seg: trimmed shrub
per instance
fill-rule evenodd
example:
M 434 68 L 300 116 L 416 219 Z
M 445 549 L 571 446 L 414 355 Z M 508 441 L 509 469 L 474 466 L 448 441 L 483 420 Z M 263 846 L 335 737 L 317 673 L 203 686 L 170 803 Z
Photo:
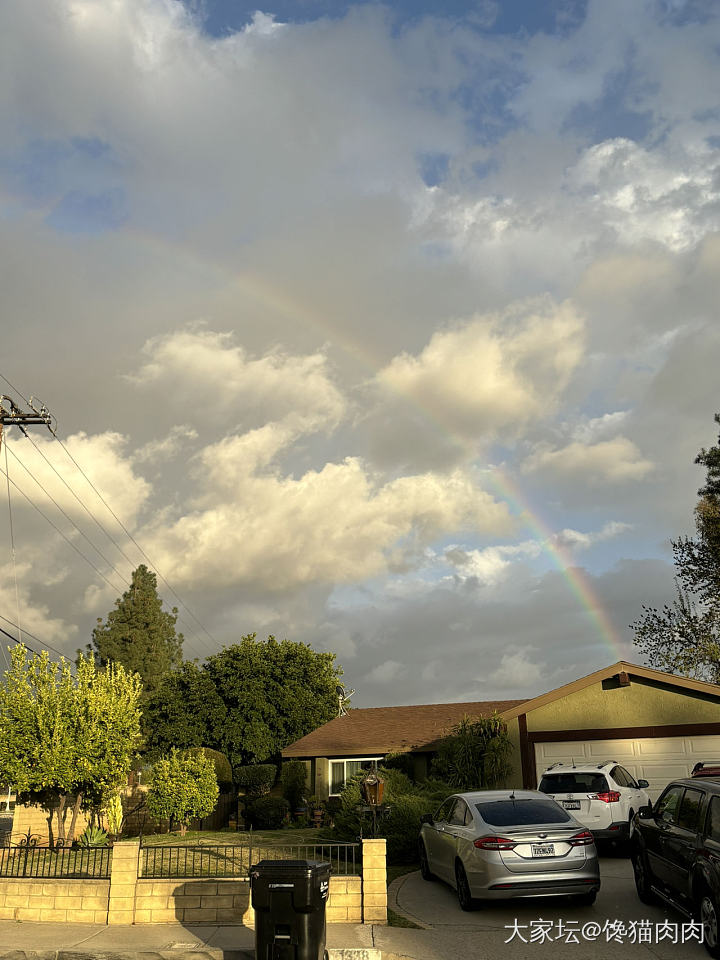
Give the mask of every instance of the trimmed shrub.
M 257 798 L 268 794 L 275 782 L 277 775 L 277 767 L 272 764 L 258 764 L 238 767 L 235 772 L 235 783 L 245 791 L 248 798 Z
M 246 818 L 253 829 L 278 829 L 282 827 L 289 813 L 289 805 L 286 799 L 279 797 L 263 796 L 251 802 L 247 807 Z
M 202 755 L 211 759 L 214 764 L 216 777 L 219 787 L 224 790 L 231 789 L 233 785 L 232 768 L 230 763 L 226 756 L 221 752 L 207 747 L 192 747 L 185 752 L 189 755 Z
M 289 804 L 291 811 L 297 810 L 301 806 L 301 802 L 304 798 L 307 784 L 307 776 L 306 765 L 301 761 L 288 761 L 281 766 L 281 782 L 283 795 Z
M 208 816 L 215 807 L 219 793 L 213 760 L 203 755 L 187 756 L 174 749 L 168 757 L 159 760 L 153 765 L 152 779 L 146 800 L 148 809 L 154 817 L 179 823 L 181 835 L 185 834 L 189 820 Z

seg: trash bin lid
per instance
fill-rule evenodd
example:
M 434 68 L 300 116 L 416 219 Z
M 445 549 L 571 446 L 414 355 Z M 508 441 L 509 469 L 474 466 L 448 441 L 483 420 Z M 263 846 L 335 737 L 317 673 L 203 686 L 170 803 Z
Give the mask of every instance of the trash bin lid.
M 320 874 L 330 873 L 331 865 L 328 861 L 302 860 L 266 860 L 259 862 L 251 867 L 251 876 L 256 877 L 280 877 L 288 879 L 307 879 Z

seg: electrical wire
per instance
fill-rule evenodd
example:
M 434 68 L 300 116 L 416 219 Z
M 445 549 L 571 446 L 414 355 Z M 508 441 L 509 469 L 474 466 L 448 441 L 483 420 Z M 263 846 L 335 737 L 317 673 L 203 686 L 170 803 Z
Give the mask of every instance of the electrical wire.
M 13 450 L 9 450 L 11 454 L 20 465 L 65 518 L 78 532 L 97 553 L 108 566 L 123 582 L 126 586 L 130 586 L 130 582 L 111 562 L 77 524 L 72 518 L 46 489 L 17 455 Z M 8 445 L 6 442 L 5 449 L 6 455 L 8 450 Z
M 220 645 L 204 625 L 183 601 L 171 585 L 123 523 L 90 479 L 59 437 L 53 431 L 53 437 L 60 445 L 68 457 L 120 527 L 128 538 L 134 545 L 142 556 L 148 563 L 178 603 L 187 614 L 197 625 L 215 646 L 219 647 Z M 33 445 L 70 491 L 108 538 L 129 564 L 134 565 L 132 560 L 126 554 L 115 540 L 80 499 L 55 468 L 47 459 L 35 442 L 26 434 Z M 0 373 L 0 378 L 30 407 L 30 402 L 7 377 Z M 107 579 L 77 548 L 47 517 L 45 517 L 53 526 L 73 547 L 86 561 L 90 563 L 103 578 L 106 582 L 111 583 Z M 121 576 L 115 568 L 84 533 L 82 534 L 85 538 L 116 573 Z M 29 501 L 41 515 L 45 516 L 39 509 L 30 499 L 26 497 Z M 195 641 L 202 651 L 202 645 L 197 639 Z M 77 530 L 78 526 L 71 521 Z M 127 579 L 123 581 L 127 584 Z M 182 619 L 178 617 L 182 624 Z
M 90 558 L 88 558 L 44 512 L 34 502 L 4 471 L 0 469 L 0 475 L 6 476 L 11 484 L 52 527 L 93 569 L 116 593 L 118 589 L 93 562 Z
M 68 657 L 55 648 L 36 637 L 25 629 L 23 632 L 26 637 L 30 637 L 47 650 L 55 653 L 60 657 L 67 660 Z M 35 650 L 28 644 L 26 640 L 19 640 L 0 626 L 0 632 L 17 644 L 25 646 L 32 650 L 39 655 L 40 651 Z M 17 625 L 0 613 L 0 619 L 11 626 L 16 627 Z
M 41 448 L 32 438 L 29 433 L 24 434 L 45 462 L 52 470 L 83 509 L 100 530 L 104 534 L 130 566 L 134 568 L 135 563 L 122 548 L 112 535 L 83 501 L 72 487 L 45 454 Z M 190 635 L 187 639 L 194 643 L 203 653 L 203 646 L 192 627 L 183 618 L 178 615 L 177 619 L 182 626 L 188 626 Z M 96 546 L 95 548 L 103 559 L 121 578 L 129 586 L 131 585 L 127 580 L 99 550 Z
M 14 578 L 17 615 L 17 624 L 18 636 L 21 638 L 19 597 L 19 591 L 17 578 L 16 555 L 14 540 L 14 534 L 9 477 L 9 471 L 7 458 L 8 446 L 6 438 L 4 446 L 6 473 L 8 477 L 7 489 L 7 493 L 9 517 L 9 526 L 11 542 L 11 550 Z M 3 650 L 3 655 L 8 668 L 10 663 L 7 658 L 7 651 Z
M 77 462 L 60 438 L 54 436 L 56 440 L 110 513 L 128 538 L 135 546 L 143 557 L 150 565 L 160 579 L 180 605 L 213 643 L 219 647 L 220 645 L 182 600 L 158 568 L 122 522 Z

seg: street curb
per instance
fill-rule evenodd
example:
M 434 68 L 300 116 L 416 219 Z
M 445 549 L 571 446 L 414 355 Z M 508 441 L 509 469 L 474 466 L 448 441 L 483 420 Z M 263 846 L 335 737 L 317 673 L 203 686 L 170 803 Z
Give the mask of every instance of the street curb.
M 255 951 L 237 950 L 225 950 L 214 948 L 198 949 L 192 950 L 128 951 L 65 950 L 51 951 L 37 951 L 11 950 L 0 953 L 0 960 L 255 960 Z M 381 950 L 377 948 L 328 948 L 328 960 L 382 960 Z
M 400 907 L 397 899 L 402 886 L 413 873 L 419 871 L 413 871 L 410 873 L 402 875 L 391 882 L 388 888 L 388 907 L 405 919 L 415 924 L 421 929 L 425 930 L 432 929 L 432 925 L 427 923 Z

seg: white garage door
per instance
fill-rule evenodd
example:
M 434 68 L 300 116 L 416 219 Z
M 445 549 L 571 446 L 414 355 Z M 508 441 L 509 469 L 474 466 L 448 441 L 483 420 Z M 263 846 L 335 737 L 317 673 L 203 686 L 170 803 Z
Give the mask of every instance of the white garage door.
M 645 778 L 649 783 L 648 792 L 652 800 L 656 799 L 670 780 L 689 776 L 696 761 L 720 760 L 720 736 L 688 736 L 678 737 L 551 742 L 535 743 L 536 770 L 539 778 L 548 766 L 558 762 L 571 765 L 590 763 L 595 765 L 608 761 L 615 761 L 625 767 L 636 779 Z

